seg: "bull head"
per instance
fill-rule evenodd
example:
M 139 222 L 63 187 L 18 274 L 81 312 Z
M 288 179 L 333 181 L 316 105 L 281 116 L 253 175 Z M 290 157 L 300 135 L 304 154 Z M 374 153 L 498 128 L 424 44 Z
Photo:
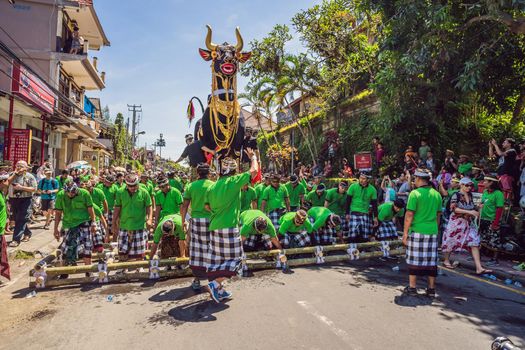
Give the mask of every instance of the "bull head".
M 213 68 L 216 73 L 226 76 L 232 76 L 237 73 L 239 62 L 242 63 L 246 62 L 251 56 L 251 52 L 242 52 L 243 46 L 243 40 L 238 27 L 236 29 L 237 44 L 234 46 L 226 42 L 221 45 L 215 44 L 212 41 L 212 28 L 207 24 L 207 33 L 205 43 L 208 50 L 199 49 L 199 52 L 202 58 L 206 61 L 213 60 Z

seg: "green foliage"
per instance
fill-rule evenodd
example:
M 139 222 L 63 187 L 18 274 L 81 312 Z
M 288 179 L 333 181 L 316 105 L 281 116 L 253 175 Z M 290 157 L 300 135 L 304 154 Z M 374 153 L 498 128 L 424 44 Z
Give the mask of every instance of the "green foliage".
M 127 133 L 122 113 L 117 113 L 114 124 L 116 125 L 113 131 L 112 140 L 114 153 L 113 164 L 120 166 L 125 165 L 126 161 L 126 155 L 125 153 L 127 141 Z

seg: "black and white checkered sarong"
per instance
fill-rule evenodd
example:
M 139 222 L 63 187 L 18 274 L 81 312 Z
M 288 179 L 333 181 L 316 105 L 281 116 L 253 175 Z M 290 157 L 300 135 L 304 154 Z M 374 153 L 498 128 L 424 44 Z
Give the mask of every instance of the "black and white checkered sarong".
M 348 236 L 350 240 L 367 240 L 370 235 L 371 235 L 372 231 L 372 225 L 368 214 L 361 214 L 351 213 L 350 218 L 348 225 Z
M 208 280 L 213 280 L 220 277 L 232 277 L 236 274 L 241 265 L 241 259 L 244 252 L 241 238 L 239 233 L 239 229 L 237 227 L 215 230 L 210 232 L 210 239 L 209 262 L 207 269 Z
M 381 240 L 385 240 L 396 239 L 398 238 L 397 229 L 395 223 L 392 221 L 381 221 L 377 230 L 376 239 Z
M 136 230 L 132 231 L 122 230 L 119 231 L 118 240 L 118 245 L 119 255 L 123 255 L 129 258 L 142 258 L 144 257 L 147 244 L 148 235 L 148 231 L 143 229 L 144 230 Z
M 112 227 L 113 217 L 113 210 L 109 209 L 111 210 L 108 210 L 108 213 L 105 213 L 104 216 L 106 220 L 108 228 L 110 228 Z
M 437 276 L 438 249 L 438 239 L 437 235 L 428 235 L 412 232 L 409 235 L 406 253 L 406 262 L 408 266 L 410 275 L 418 275 Z
M 275 209 L 277 210 L 270 211 L 268 215 L 268 216 L 270 219 L 275 228 L 276 232 L 278 232 L 280 227 L 279 220 L 284 213 L 283 209 Z
M 335 239 L 335 231 L 334 229 L 327 226 L 323 226 L 325 227 L 322 227 L 318 230 L 314 232 L 313 236 L 315 245 L 329 245 L 334 243 Z
M 91 258 L 93 247 L 93 242 L 92 235 L 90 229 L 90 222 L 88 221 L 83 223 L 78 226 L 79 233 L 78 242 L 77 248 L 79 257 Z M 63 234 L 64 244 L 61 245 L 61 249 L 64 254 L 67 248 L 68 248 L 65 242 L 69 241 L 68 240 L 68 235 L 78 227 L 70 228 L 63 231 L 64 235 Z
M 205 277 L 206 268 L 209 264 L 209 248 L 210 242 L 209 219 L 205 218 L 190 218 L 190 244 L 189 251 L 190 259 L 189 263 L 195 276 L 199 275 L 199 277 Z
M 304 247 L 310 244 L 311 240 L 309 235 L 306 231 L 302 231 L 298 233 L 292 233 L 290 232 L 286 233 L 283 237 L 281 234 L 280 241 L 281 245 L 285 248 L 297 248 Z
M 272 249 L 272 245 L 271 238 L 269 235 L 265 234 L 253 234 L 255 235 L 251 235 L 244 240 L 244 248 L 247 250 L 254 251 L 259 249 L 256 249 L 262 246 L 262 247 L 267 250 L 271 250 Z
M 102 225 L 103 224 L 99 221 L 100 222 L 96 222 L 97 226 L 96 231 L 93 235 L 93 250 L 98 252 L 102 252 L 104 248 L 103 249 L 104 243 L 104 231 Z

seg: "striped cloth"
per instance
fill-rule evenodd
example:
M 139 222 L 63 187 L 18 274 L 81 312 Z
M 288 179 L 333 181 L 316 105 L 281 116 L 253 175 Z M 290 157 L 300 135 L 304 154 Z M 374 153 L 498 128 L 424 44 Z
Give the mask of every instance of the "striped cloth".
M 207 274 L 210 281 L 220 277 L 231 277 L 237 274 L 238 269 L 241 267 L 241 262 L 243 254 L 244 254 L 242 241 L 239 233 L 239 229 L 237 227 L 215 230 L 210 232 L 210 240 L 209 263 L 207 267 Z
M 438 250 L 438 240 L 437 235 L 428 235 L 412 232 L 409 236 L 406 253 L 406 263 L 407 263 L 410 275 L 435 276 L 437 275 Z
M 118 248 L 121 259 L 131 258 L 134 259 L 140 259 L 144 257 L 147 244 L 148 235 L 148 231 L 143 229 L 144 230 L 120 230 L 118 237 Z
M 210 242 L 209 219 L 205 218 L 191 218 L 190 223 L 190 242 L 189 253 L 190 257 L 189 264 L 195 277 L 203 279 L 207 277 L 206 272 L 206 268 L 209 264 L 209 248 Z

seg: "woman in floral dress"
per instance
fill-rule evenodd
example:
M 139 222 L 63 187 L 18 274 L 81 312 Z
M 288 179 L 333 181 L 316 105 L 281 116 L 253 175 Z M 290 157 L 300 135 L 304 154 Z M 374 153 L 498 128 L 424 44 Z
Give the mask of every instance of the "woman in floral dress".
M 484 268 L 481 264 L 479 248 L 480 242 L 480 237 L 477 222 L 479 216 L 479 212 L 474 204 L 471 192 L 474 186 L 472 180 L 465 177 L 460 180 L 460 190 L 451 196 L 450 203 L 451 216 L 445 230 L 443 238 L 442 251 L 444 254 L 444 261 L 443 265 L 448 268 L 455 268 L 458 264 L 451 264 L 450 259 L 451 252 L 466 250 L 470 250 L 476 267 L 476 273 L 479 274 L 491 273 L 492 271 Z

